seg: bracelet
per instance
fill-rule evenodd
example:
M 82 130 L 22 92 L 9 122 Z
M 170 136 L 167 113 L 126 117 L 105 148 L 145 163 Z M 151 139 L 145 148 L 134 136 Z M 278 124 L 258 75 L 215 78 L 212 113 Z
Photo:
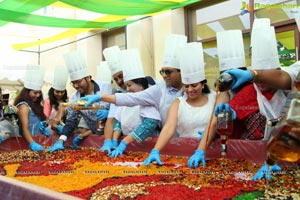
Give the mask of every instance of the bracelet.
M 52 120 L 55 122 L 60 122 L 60 120 L 55 118 Z
M 252 77 L 252 81 L 250 82 L 254 82 L 255 78 L 257 77 L 258 73 L 256 70 L 251 70 Z

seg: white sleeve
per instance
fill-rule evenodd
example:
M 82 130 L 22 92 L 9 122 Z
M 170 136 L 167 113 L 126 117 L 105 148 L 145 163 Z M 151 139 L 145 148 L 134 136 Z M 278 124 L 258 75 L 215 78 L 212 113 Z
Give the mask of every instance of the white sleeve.
M 297 62 L 288 67 L 286 67 L 280 68 L 284 71 L 288 73 L 291 79 L 291 88 L 293 87 L 296 81 L 296 78 L 300 70 L 300 61 Z
M 117 106 L 114 104 L 110 104 L 109 113 L 107 118 L 114 118 L 117 110 Z

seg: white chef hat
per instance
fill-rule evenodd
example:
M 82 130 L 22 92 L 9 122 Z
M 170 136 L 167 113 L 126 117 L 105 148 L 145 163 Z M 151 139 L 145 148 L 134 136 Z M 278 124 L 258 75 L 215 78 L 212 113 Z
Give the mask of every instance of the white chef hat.
M 217 32 L 217 48 L 219 61 L 219 65 L 220 71 L 222 71 L 234 68 L 246 67 L 245 58 L 243 39 L 241 30 L 226 30 L 228 31 Z
M 27 65 L 25 74 L 24 85 L 25 88 L 33 90 L 41 90 L 41 89 L 43 85 L 44 80 L 45 70 L 42 66 L 36 65 Z
M 66 89 L 66 86 L 68 78 L 68 74 L 67 70 L 65 66 L 56 66 L 54 72 L 53 82 L 52 87 L 53 88 L 56 90 L 63 91 Z
M 111 83 L 112 77 L 112 75 L 108 65 L 106 61 L 101 61 L 99 65 L 97 67 L 97 80 L 109 83 Z
M 178 58 L 178 47 L 179 47 L 187 43 L 187 37 L 183 35 L 171 34 L 169 35 L 168 35 L 165 42 L 164 51 L 163 66 L 165 67 L 169 67 L 173 68 L 180 69 Z
M 117 46 L 111 46 L 113 47 L 106 48 L 103 50 L 103 54 L 108 65 L 110 68 L 112 76 L 113 75 L 123 70 L 122 69 L 120 62 L 120 57 L 121 51 L 119 47 Z
M 181 78 L 183 83 L 186 84 L 192 84 L 200 82 L 204 80 L 205 80 L 205 75 L 204 64 L 205 66 L 203 52 L 202 43 L 194 42 L 191 43 L 188 43 L 179 48 L 180 52 L 179 56 L 179 60 L 181 72 Z
M 256 33 L 252 35 L 251 40 L 253 45 L 252 48 L 252 69 L 254 70 L 258 70 L 273 69 L 280 68 L 277 45 L 277 41 L 276 39 L 274 27 L 269 27 L 267 28 L 263 28 L 252 30 Z
M 251 35 L 252 38 L 254 34 L 256 34 L 255 30 L 258 29 L 266 28 L 270 27 L 270 19 L 268 18 L 257 18 L 256 20 L 255 18 L 253 23 Z M 250 47 L 252 47 L 253 46 L 252 41 L 251 39 L 250 43 Z
M 256 18 L 258 19 L 254 19 L 253 26 L 252 25 L 252 30 L 255 29 L 259 28 L 263 28 L 270 27 L 270 19 L 268 18 Z
M 66 64 L 70 78 L 71 81 L 78 80 L 83 78 L 89 76 L 86 63 L 84 58 L 81 53 L 77 51 L 72 51 L 74 52 L 69 52 L 65 54 L 64 55 L 65 64 Z
M 124 82 L 127 81 L 139 78 L 145 78 L 144 72 L 138 49 L 129 49 L 127 50 L 122 50 L 121 53 L 121 58 L 120 60 L 123 67 L 123 76 Z

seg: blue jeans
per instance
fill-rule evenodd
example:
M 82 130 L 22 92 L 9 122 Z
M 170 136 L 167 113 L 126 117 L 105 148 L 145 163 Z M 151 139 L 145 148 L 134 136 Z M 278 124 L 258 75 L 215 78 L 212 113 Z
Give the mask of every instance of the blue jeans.
M 67 115 L 64 128 L 62 134 L 68 137 L 73 135 L 75 130 L 77 129 L 81 117 L 84 119 L 90 130 L 92 130 L 93 133 L 97 133 L 98 124 L 97 115 L 96 117 L 97 110 L 83 110 L 79 111 L 70 109 L 72 108 L 67 108 Z

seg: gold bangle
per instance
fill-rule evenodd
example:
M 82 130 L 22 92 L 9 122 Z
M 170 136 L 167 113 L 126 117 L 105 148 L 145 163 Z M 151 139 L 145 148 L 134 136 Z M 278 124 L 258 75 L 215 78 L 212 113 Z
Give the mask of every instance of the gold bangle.
M 252 78 L 252 82 L 254 82 L 256 77 L 257 77 L 258 73 L 256 70 L 251 70 Z
M 60 120 L 55 118 L 52 120 L 55 122 L 60 122 Z

